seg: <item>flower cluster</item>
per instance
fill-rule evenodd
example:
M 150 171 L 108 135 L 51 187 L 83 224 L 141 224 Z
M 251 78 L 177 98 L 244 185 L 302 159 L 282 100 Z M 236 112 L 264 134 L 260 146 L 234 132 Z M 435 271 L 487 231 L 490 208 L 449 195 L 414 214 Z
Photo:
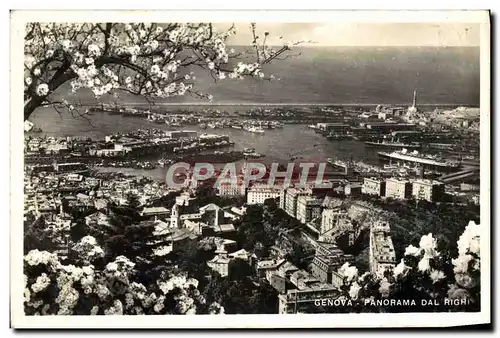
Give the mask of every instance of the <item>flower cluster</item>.
M 459 288 L 470 289 L 474 288 L 480 284 L 479 271 L 480 273 L 480 225 L 472 221 L 471 220 L 457 242 L 458 250 L 458 257 L 452 260 L 454 275 L 455 273 L 455 281 Z
M 33 250 L 31 250 L 26 256 L 25 254 L 24 260 L 27 264 L 31 266 L 35 266 L 41 264 L 49 266 L 51 265 L 56 266 L 60 263 L 59 262 L 57 255 L 46 251 L 40 251 L 37 249 Z
M 104 252 L 97 242 L 95 238 L 91 236 L 84 236 L 73 248 L 73 249 L 83 261 L 89 264 L 99 258 L 104 257 Z
M 358 271 L 356 267 L 354 266 L 350 266 L 350 264 L 346 262 L 344 265 L 342 265 L 338 271 L 338 273 L 346 278 L 348 282 L 350 282 L 354 280 L 354 279 L 358 277 Z
M 240 78 L 247 76 L 264 77 L 261 67 L 289 49 L 284 47 L 275 50 L 264 43 L 255 44 L 253 49 L 240 53 L 256 61 L 247 63 L 240 62 L 231 71 L 230 59 L 236 56 L 235 50 L 227 48 L 227 39 L 236 32 L 233 27 L 220 33 L 209 23 L 196 23 L 170 24 L 166 27 L 155 23 L 89 23 L 79 24 L 57 23 L 28 23 L 26 27 L 24 68 L 25 98 L 26 103 L 33 95 L 44 98 L 43 104 L 50 104 L 50 94 L 65 82 L 70 82 L 73 92 L 86 87 L 98 98 L 106 94 L 115 94 L 119 91 L 124 91 L 153 98 L 165 98 L 193 93 L 209 99 L 211 95 L 195 92 L 194 86 L 196 77 L 191 70 L 203 68 L 220 80 Z M 51 78 L 54 73 L 63 74 L 57 79 Z
M 447 297 L 453 299 L 466 298 L 470 300 L 479 297 L 473 290 L 480 285 L 479 273 L 480 263 L 479 248 L 480 226 L 471 221 L 466 228 L 457 243 L 459 255 L 453 259 L 446 259 L 447 256 L 437 252 L 437 240 L 430 234 L 422 236 L 418 247 L 409 244 L 404 253 L 404 257 L 393 269 L 388 271 L 382 276 L 377 276 L 367 272 L 359 276 L 356 268 L 346 263 L 337 271 L 344 279 L 343 293 L 341 297 L 348 297 L 354 300 L 361 298 L 380 298 L 397 297 L 396 293 L 401 289 L 401 285 L 408 282 L 412 283 L 419 281 L 417 285 L 412 286 L 418 292 L 426 293 L 430 297 Z M 447 276 L 445 271 L 453 270 L 455 276 Z M 455 284 L 444 283 L 455 280 Z
M 188 278 L 184 275 L 171 275 L 167 278 L 163 277 L 148 287 L 140 283 L 130 280 L 134 271 L 135 264 L 123 256 L 117 257 L 114 261 L 107 264 L 104 270 L 98 271 L 91 265 L 78 266 L 61 264 L 56 257 L 51 256 L 44 252 L 31 251 L 27 256 L 25 268 L 27 275 L 24 276 L 25 288 L 25 308 L 28 314 L 46 314 L 69 315 L 74 314 L 81 299 L 81 304 L 94 300 L 95 304 L 87 309 L 86 314 L 99 314 L 110 315 L 154 313 L 161 314 L 168 313 L 191 314 L 197 313 L 198 306 L 205 304 L 205 299 L 197 289 L 198 281 L 192 278 Z M 213 305 L 213 313 L 223 313 L 223 308 Z M 167 298 L 175 300 L 175 307 L 167 307 Z M 40 275 L 36 275 L 38 266 L 50 268 L 45 270 Z M 83 241 L 88 244 L 95 244 L 92 239 L 88 238 Z

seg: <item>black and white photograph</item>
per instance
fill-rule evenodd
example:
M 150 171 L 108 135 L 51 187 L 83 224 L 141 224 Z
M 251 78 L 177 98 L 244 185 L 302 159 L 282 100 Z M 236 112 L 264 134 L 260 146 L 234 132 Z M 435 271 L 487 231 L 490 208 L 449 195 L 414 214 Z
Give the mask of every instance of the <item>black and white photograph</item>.
M 249 327 L 305 327 L 293 318 L 312 318 L 310 324 L 320 327 L 374 326 L 375 320 L 365 323 L 363 315 L 407 315 L 391 322 L 391 326 L 434 326 L 490 323 L 490 154 L 489 13 L 484 11 L 389 13 L 310 12 L 260 17 L 258 12 L 216 14 L 161 11 L 152 15 L 127 12 L 11 12 L 11 134 L 16 134 L 11 145 L 11 251 L 11 326 L 16 327 L 77 327 L 86 324 L 134 327 L 142 320 L 156 321 L 158 327 Z M 256 322 L 235 315 L 256 315 Z M 350 314 L 360 315 L 355 322 L 346 320 Z M 260 318 L 271 318 L 267 324 L 259 324 Z

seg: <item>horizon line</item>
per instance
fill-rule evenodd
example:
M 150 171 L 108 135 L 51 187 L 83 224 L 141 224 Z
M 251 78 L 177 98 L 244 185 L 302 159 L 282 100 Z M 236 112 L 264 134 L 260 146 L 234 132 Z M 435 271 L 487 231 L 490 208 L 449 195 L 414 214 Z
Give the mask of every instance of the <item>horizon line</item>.
M 302 45 L 292 46 L 291 49 L 302 47 L 310 47 L 314 48 L 321 47 L 330 47 L 353 48 L 413 48 L 480 48 L 480 45 L 329 45 L 309 43 L 305 43 Z M 252 45 L 236 44 L 228 44 L 227 47 L 252 47 Z M 270 44 L 269 47 L 279 47 L 283 45 L 277 44 Z
M 194 102 L 173 103 L 165 102 L 160 102 L 152 105 L 153 106 L 157 105 L 168 106 L 366 106 L 389 105 L 395 106 L 410 107 L 411 103 L 348 103 L 233 103 L 216 103 Z M 420 103 L 416 106 L 458 106 L 475 107 L 479 108 L 479 104 L 463 103 Z M 134 105 L 150 105 L 148 102 L 123 102 L 123 104 Z

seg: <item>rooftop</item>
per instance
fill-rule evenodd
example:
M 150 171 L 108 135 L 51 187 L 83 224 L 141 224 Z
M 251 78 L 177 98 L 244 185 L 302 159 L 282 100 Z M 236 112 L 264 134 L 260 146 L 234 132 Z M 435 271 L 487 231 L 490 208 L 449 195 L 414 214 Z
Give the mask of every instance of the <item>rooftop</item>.
M 257 263 L 257 269 L 275 269 L 279 266 L 285 262 L 285 259 L 281 259 L 277 260 L 278 259 L 274 259 L 270 260 L 262 260 L 258 262 Z

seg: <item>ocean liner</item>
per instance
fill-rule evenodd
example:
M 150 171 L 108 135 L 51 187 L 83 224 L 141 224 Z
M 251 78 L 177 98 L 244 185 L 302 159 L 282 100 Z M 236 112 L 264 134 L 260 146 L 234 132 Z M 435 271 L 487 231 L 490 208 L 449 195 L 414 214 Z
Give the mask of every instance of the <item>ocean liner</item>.
M 391 163 L 389 164 L 408 165 L 417 167 L 420 166 L 433 171 L 445 173 L 453 172 L 458 170 L 460 165 L 457 161 L 445 159 L 435 155 L 421 154 L 417 151 L 410 152 L 405 148 L 400 151 L 386 152 L 378 152 L 378 155 L 381 161 Z

